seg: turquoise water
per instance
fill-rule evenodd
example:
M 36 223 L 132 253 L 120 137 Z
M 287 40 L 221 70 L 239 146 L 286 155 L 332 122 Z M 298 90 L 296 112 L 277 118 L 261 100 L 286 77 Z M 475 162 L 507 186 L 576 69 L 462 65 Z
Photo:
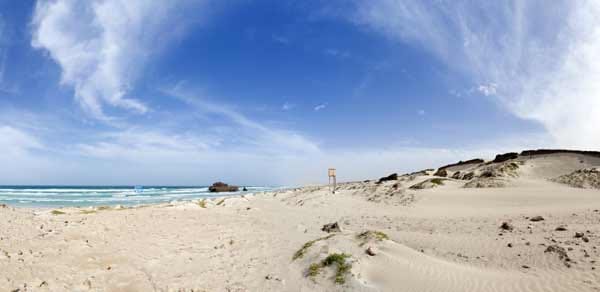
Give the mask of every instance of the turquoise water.
M 229 196 L 273 190 L 273 187 L 247 187 L 247 192 L 216 193 L 210 193 L 207 186 L 84 186 L 0 186 L 0 203 L 18 207 L 67 207 L 82 206 L 80 207 L 107 205 L 133 205 L 148 204 L 184 200 L 190 200 L 220 196 Z

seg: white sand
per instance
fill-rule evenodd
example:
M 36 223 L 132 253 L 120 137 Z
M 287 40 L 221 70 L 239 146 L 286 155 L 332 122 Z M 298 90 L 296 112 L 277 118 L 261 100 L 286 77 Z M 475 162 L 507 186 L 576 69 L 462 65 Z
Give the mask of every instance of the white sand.
M 433 176 L 405 177 L 377 185 L 374 181 L 341 184 L 336 195 L 329 194 L 326 187 L 314 187 L 235 198 L 209 200 L 204 208 L 193 202 L 158 205 L 118 210 L 112 209 L 83 214 L 81 209 L 64 209 L 65 214 L 53 215 L 49 210 L 0 208 L 0 291 L 43 291 L 417 291 L 600 291 L 599 243 L 600 239 L 600 190 L 574 188 L 547 180 L 583 168 L 600 166 L 600 159 L 565 153 L 521 160 L 516 177 L 510 175 L 495 177 L 507 186 L 500 188 L 462 188 L 466 181 L 450 179 L 421 190 L 408 188 Z M 321 268 L 316 277 L 307 277 L 308 266 L 334 253 L 347 253 L 352 266 L 342 285 L 334 282 L 335 265 Z M 321 230 L 322 225 L 338 221 L 342 232 L 307 247 L 302 257 L 292 260 L 293 256 L 305 243 L 329 235 Z M 382 231 L 389 239 L 365 239 L 356 237 L 366 230 Z M 560 259 L 558 253 L 544 252 L 549 245 L 557 245 L 565 249 L 570 260 Z M 512 231 L 503 231 L 499 228 L 503 221 L 515 226 Z M 473 165 L 459 170 L 479 171 L 484 167 Z M 541 215 L 545 220 L 533 223 L 526 218 Z M 369 246 L 377 253 L 373 257 L 364 252 Z M 582 232 L 586 240 L 574 237 L 576 232 Z M 566 226 L 566 231 L 554 231 L 560 225 Z

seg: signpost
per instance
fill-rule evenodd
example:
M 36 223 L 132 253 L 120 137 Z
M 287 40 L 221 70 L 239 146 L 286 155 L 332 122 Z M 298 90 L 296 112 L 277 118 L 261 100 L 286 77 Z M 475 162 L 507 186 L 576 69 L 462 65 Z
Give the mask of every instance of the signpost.
M 330 168 L 328 169 L 329 185 L 331 191 L 332 189 L 332 193 L 335 194 L 336 186 L 336 169 L 334 168 Z M 332 183 L 333 181 L 333 185 Z

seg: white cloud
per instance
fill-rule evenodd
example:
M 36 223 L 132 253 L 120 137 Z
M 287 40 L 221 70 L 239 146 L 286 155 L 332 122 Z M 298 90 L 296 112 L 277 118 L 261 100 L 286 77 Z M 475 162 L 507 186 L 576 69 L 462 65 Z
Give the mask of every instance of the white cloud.
M 600 2 L 596 1 L 485 1 L 431 1 L 408 0 L 402 1 L 383 0 L 379 1 L 356 1 L 356 13 L 352 21 L 371 28 L 393 39 L 415 44 L 428 50 L 455 71 L 460 72 L 476 84 L 484 84 L 479 90 L 484 94 L 494 97 L 507 109 L 519 117 L 540 122 L 562 147 L 596 148 L 600 146 L 600 37 Z
M 104 104 L 144 114 L 149 110 L 148 106 L 139 100 L 128 96 L 143 65 L 157 49 L 167 43 L 177 29 L 177 13 L 188 1 L 100 0 L 81 1 L 71 0 L 58 0 L 56 1 L 37 1 L 32 24 L 33 31 L 32 46 L 47 51 L 52 59 L 59 64 L 62 70 L 61 83 L 73 87 L 77 99 L 86 111 L 101 119 L 109 119 L 103 110 Z
M 325 104 L 320 104 L 314 107 L 314 111 L 319 111 L 325 109 L 327 106 L 327 104 L 323 103 Z
M 417 113 L 418 115 L 423 116 L 426 114 L 425 110 L 421 109 L 422 110 L 418 110 Z
M 497 85 L 493 83 L 489 83 L 491 84 L 483 84 L 478 86 L 477 89 L 479 92 L 486 96 L 493 96 L 497 94 Z
M 25 132 L 11 126 L 5 126 L 0 126 L 0 148 L 3 152 L 3 156 L 9 157 L 12 155 L 19 155 L 24 153 L 30 150 L 40 149 L 44 148 L 42 144 L 35 136 L 30 135 Z
M 295 109 L 295 105 L 287 102 L 282 105 L 282 110 L 284 111 L 288 111 L 293 109 L 294 107 Z

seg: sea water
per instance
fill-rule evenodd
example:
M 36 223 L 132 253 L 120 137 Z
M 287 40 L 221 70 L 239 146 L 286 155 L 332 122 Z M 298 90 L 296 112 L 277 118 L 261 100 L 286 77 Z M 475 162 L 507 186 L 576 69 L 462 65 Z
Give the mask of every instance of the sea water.
M 210 193 L 207 186 L 0 186 L 0 203 L 18 207 L 73 207 L 78 206 L 82 207 L 106 205 L 137 205 L 186 200 L 191 200 L 221 196 L 230 196 L 274 190 L 274 187 L 247 187 L 247 192 Z

